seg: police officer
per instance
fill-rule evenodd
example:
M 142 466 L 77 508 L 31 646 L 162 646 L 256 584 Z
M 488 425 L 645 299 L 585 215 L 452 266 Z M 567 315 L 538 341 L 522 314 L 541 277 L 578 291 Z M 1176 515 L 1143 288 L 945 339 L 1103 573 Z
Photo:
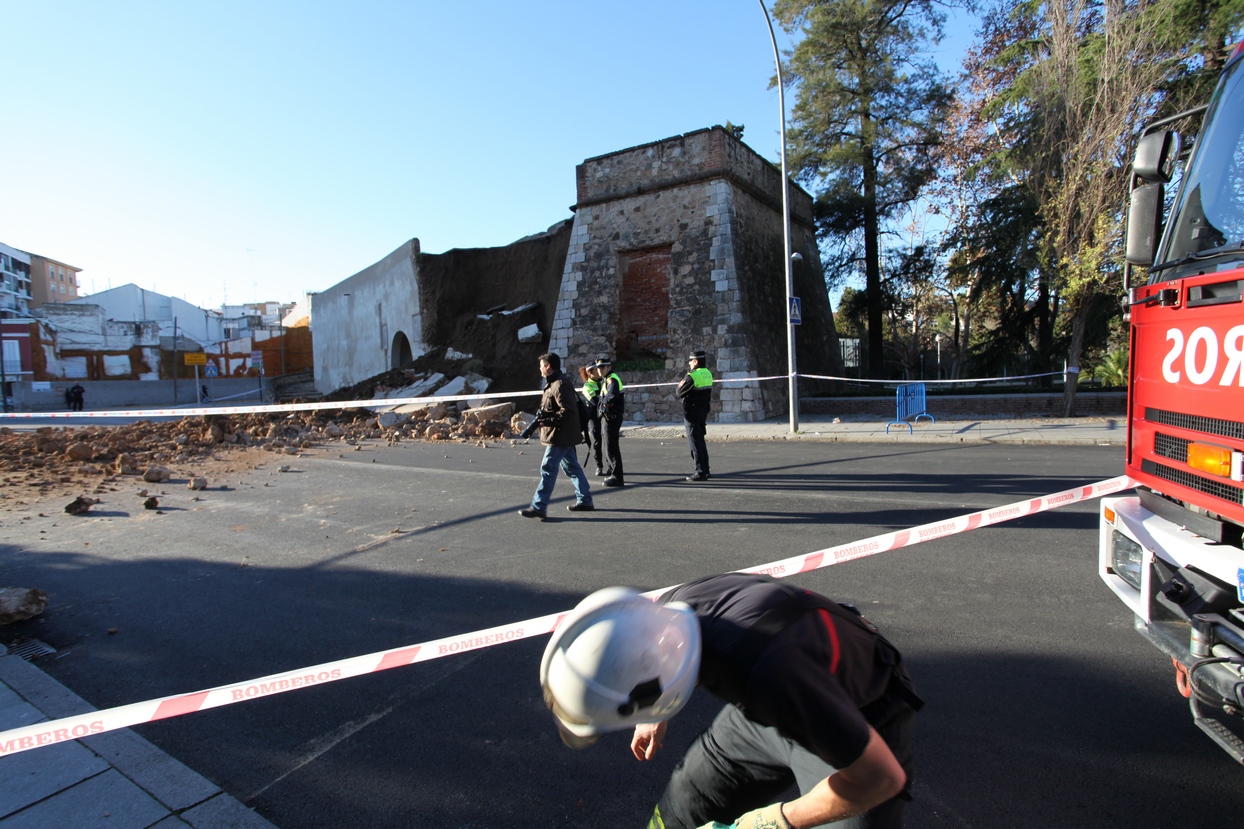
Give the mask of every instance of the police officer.
M 590 456 L 595 462 L 595 475 L 602 478 L 605 474 L 602 461 L 601 421 L 599 416 L 598 403 L 601 386 L 599 374 L 594 365 L 586 367 L 580 367 L 579 372 L 582 383 L 582 396 L 586 405 L 582 411 L 585 416 L 582 424 Z
M 604 450 L 606 478 L 602 484 L 607 487 L 622 487 L 625 483 L 622 457 L 620 450 L 621 427 L 625 412 L 624 385 L 618 375 L 612 371 L 612 361 L 606 357 L 596 360 L 595 366 L 600 387 L 598 406 Z
M 697 351 L 690 355 L 688 373 L 678 385 L 676 393 L 682 404 L 684 415 L 684 428 L 695 469 L 694 473 L 684 480 L 692 482 L 708 481 L 710 477 L 709 460 L 705 438 L 707 418 L 710 410 L 713 378 L 711 372 L 705 367 L 706 355 L 704 351 Z
M 733 573 L 705 578 L 676 587 L 655 603 L 629 588 L 607 588 L 586 598 L 560 625 L 545 649 L 540 675 L 544 696 L 564 742 L 574 748 L 590 746 L 604 732 L 634 728 L 630 749 L 637 759 L 650 760 L 663 744 L 668 720 L 682 708 L 698 683 L 727 703 L 707 731 L 696 740 L 674 772 L 649 823 L 649 829 L 693 829 L 714 821 L 742 829 L 802 829 L 836 821 L 841 827 L 899 828 L 910 779 L 911 749 L 915 712 L 922 706 L 896 648 L 853 608 L 763 575 Z M 801 796 L 783 803 L 777 800 L 794 783 Z

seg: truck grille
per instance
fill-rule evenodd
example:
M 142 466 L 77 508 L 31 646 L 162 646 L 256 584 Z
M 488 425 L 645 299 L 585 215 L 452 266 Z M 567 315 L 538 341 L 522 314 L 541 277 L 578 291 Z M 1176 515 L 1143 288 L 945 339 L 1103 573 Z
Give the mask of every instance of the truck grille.
M 1155 433 L 1153 453 L 1157 456 L 1187 464 L 1189 440 L 1159 432 Z
M 1244 440 L 1244 423 L 1240 422 L 1181 413 L 1151 408 L 1145 408 L 1145 421 L 1203 433 Z
M 1140 466 L 1143 472 L 1190 489 L 1196 490 L 1236 505 L 1244 505 L 1244 490 L 1215 479 L 1203 477 L 1183 470 L 1175 469 L 1145 458 Z

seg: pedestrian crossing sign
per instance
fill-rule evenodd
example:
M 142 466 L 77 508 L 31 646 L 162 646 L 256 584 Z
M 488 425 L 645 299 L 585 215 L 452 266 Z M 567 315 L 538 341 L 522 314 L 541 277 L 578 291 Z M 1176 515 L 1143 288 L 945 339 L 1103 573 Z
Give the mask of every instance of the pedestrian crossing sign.
M 802 323 L 801 304 L 799 297 L 789 297 L 789 316 L 791 324 L 798 325 Z

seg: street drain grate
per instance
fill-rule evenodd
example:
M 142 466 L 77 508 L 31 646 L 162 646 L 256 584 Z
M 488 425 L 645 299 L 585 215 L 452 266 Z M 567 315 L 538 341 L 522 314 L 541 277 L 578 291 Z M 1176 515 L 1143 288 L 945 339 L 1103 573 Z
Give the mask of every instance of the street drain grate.
M 17 656 L 25 661 L 31 661 L 39 657 L 56 653 L 56 649 L 36 639 L 30 639 L 8 646 L 7 655 Z

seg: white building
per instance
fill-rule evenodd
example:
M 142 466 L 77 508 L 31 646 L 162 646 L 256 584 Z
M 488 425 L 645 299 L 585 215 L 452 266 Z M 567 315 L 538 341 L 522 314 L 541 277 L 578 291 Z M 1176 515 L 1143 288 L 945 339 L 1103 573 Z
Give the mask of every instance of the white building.
M 0 311 L 12 312 L 5 316 L 29 316 L 31 293 L 31 257 L 27 253 L 0 243 Z
M 186 301 L 145 289 L 131 283 L 73 300 L 65 304 L 80 305 L 96 305 L 102 308 L 104 319 L 120 322 L 158 322 L 160 337 L 172 337 L 176 327 L 176 336 L 190 339 L 203 346 L 234 338 L 227 335 L 225 322 L 219 313 L 202 309 Z

